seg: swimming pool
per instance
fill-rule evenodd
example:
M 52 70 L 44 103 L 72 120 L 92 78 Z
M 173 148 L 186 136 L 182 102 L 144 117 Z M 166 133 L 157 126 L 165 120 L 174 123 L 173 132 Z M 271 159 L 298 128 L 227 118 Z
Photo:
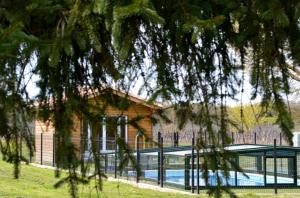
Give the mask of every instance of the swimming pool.
M 248 177 L 247 177 L 243 175 L 244 174 L 238 172 L 237 175 L 237 186 L 264 186 L 264 178 L 263 174 L 246 173 Z M 183 170 L 166 170 L 165 173 L 165 180 L 163 180 L 167 183 L 185 186 L 185 171 Z M 156 180 L 157 180 L 158 176 L 158 174 L 157 170 L 146 170 L 145 172 L 144 170 L 142 175 L 145 179 Z M 277 177 L 277 183 L 280 184 L 292 184 L 294 183 L 294 179 L 290 177 Z M 217 178 L 216 174 L 209 170 L 209 175 L 208 182 L 211 186 L 215 186 L 217 181 L 216 176 Z M 229 171 L 230 176 L 228 180 L 228 184 L 232 186 L 235 186 L 235 172 L 233 171 Z M 274 176 L 268 175 L 267 174 L 266 179 L 267 184 L 274 184 Z M 199 178 L 199 182 L 200 186 L 205 186 L 205 181 L 201 172 L 200 171 Z M 197 179 L 197 173 L 195 169 L 194 174 L 194 181 L 196 185 Z M 129 171 L 128 174 L 129 176 L 133 176 L 135 175 L 135 171 Z M 191 176 L 192 174 L 191 169 L 189 174 L 190 176 L 190 185 L 192 180 Z M 222 183 L 225 184 L 225 177 L 222 177 Z M 300 180 L 297 180 L 298 184 L 300 183 Z

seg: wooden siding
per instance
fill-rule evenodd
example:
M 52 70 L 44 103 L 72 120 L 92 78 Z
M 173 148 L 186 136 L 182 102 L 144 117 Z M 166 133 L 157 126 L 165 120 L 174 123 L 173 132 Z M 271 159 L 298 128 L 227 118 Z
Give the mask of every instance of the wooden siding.
M 54 144 L 53 138 L 54 130 L 55 132 L 53 125 L 49 122 L 46 123 L 38 120 L 36 120 L 35 123 L 35 159 L 36 163 L 45 164 L 50 165 L 48 164 L 52 164 L 53 160 L 53 142 Z
M 134 119 L 138 116 L 142 118 L 142 119 L 138 121 L 138 125 L 142 128 L 144 129 L 144 133 L 146 137 L 150 140 L 154 139 L 153 138 L 152 126 L 151 117 L 153 113 L 154 110 L 152 108 L 142 105 L 144 104 L 139 104 L 132 102 L 131 102 L 128 109 L 124 110 L 120 110 L 117 108 L 111 106 L 107 106 L 105 110 L 105 115 L 108 116 L 118 116 L 122 115 L 123 116 L 127 116 L 128 121 Z M 135 126 L 129 124 L 128 126 L 127 124 L 127 130 L 128 136 L 127 134 L 128 139 L 128 143 L 133 147 L 135 143 L 135 138 L 138 131 L 138 129 L 134 127 Z M 97 100 L 98 104 L 103 105 L 103 104 L 99 98 Z M 91 104 L 95 104 L 95 103 L 94 99 L 90 99 Z
M 52 123 L 50 122 L 44 122 L 39 120 L 35 120 L 35 159 L 36 163 L 45 164 L 52 164 L 54 155 L 53 151 L 54 145 L 54 139 L 55 129 Z M 72 141 L 78 149 L 80 149 L 81 127 L 80 119 L 78 116 L 74 116 L 73 119 L 73 124 Z
M 151 118 L 154 110 L 148 106 L 142 104 L 138 104 L 134 102 L 130 102 L 129 108 L 125 110 L 120 110 L 116 108 L 109 105 L 106 108 L 105 112 L 105 116 L 127 116 L 128 122 L 138 116 L 143 118 L 137 122 L 139 126 L 144 129 L 145 135 L 150 143 L 153 138 Z M 48 163 L 52 163 L 53 159 L 53 135 L 55 132 L 53 125 L 49 122 L 47 123 L 37 120 L 35 122 L 35 132 L 36 138 L 35 142 L 36 148 L 36 162 L 41 164 L 41 142 L 43 142 L 43 157 L 42 155 L 43 160 L 43 164 Z M 82 119 L 78 116 L 74 114 L 73 121 L 73 125 L 72 140 L 78 149 L 80 149 L 82 128 L 83 128 L 82 123 Z M 138 129 L 128 123 L 127 128 L 127 137 L 129 145 L 133 148 L 135 147 L 135 140 Z M 90 99 L 91 104 L 96 104 L 96 99 L 99 103 L 99 98 L 95 99 Z M 41 133 L 43 133 L 43 141 L 41 141 Z M 104 104 L 100 101 L 101 105 Z

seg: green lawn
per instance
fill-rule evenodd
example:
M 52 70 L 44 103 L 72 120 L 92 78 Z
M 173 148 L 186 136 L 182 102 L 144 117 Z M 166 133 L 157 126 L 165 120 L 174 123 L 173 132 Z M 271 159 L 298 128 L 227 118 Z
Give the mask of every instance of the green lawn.
M 57 189 L 53 189 L 53 185 L 57 180 L 54 176 L 53 170 L 44 169 L 31 166 L 27 165 L 22 165 L 21 172 L 21 176 L 19 180 L 13 179 L 12 173 L 13 173 L 12 165 L 4 162 L 0 160 L 0 198 L 5 197 L 52 197 L 56 198 L 69 197 L 68 189 L 66 185 L 61 188 Z M 146 198 L 159 198 L 166 197 L 179 198 L 196 197 L 192 196 L 172 193 L 165 193 L 151 190 L 139 189 L 129 185 L 121 183 L 115 182 L 105 182 L 104 187 L 104 191 L 100 193 L 100 197 L 115 198 L 125 197 L 128 198 L 137 198 L 141 197 Z M 96 193 L 93 187 L 93 183 L 91 185 L 82 187 L 81 185 L 79 188 L 79 193 L 80 197 L 96 197 Z M 265 198 L 270 197 L 274 197 L 271 190 L 269 195 L 254 196 L 253 194 L 249 194 L 249 191 L 244 190 L 237 193 L 242 197 L 261 197 Z M 299 197 L 300 194 L 296 195 L 288 194 L 281 194 L 276 198 Z M 252 193 L 256 193 L 255 189 Z

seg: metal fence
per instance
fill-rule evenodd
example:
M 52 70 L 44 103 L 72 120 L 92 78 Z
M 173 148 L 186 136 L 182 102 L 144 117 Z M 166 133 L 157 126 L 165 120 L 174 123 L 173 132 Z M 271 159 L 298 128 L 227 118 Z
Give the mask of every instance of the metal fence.
M 55 161 L 56 139 L 54 134 L 50 133 L 41 133 L 35 135 L 35 153 L 33 157 L 34 158 L 30 157 L 30 162 L 34 162 L 45 165 L 54 165 Z M 228 135 L 232 140 L 232 144 L 259 144 L 270 145 L 270 139 L 276 139 L 279 146 L 286 145 L 288 144 L 283 137 L 282 133 L 277 133 L 270 137 L 266 137 L 259 133 L 229 133 Z M 91 140 L 84 138 L 76 137 L 72 137 L 71 140 L 74 143 L 78 150 L 83 151 L 82 156 L 86 158 L 89 154 L 90 146 L 91 142 L 96 143 L 99 150 L 105 152 L 114 151 L 116 147 L 116 142 L 114 138 L 109 139 L 104 142 L 98 137 Z M 190 145 L 193 143 L 191 142 L 180 142 L 179 134 L 175 132 L 170 137 L 166 137 L 163 133 L 159 133 L 159 137 L 155 137 L 153 141 L 148 141 L 140 140 L 139 145 L 139 149 L 152 148 L 158 148 L 158 138 L 164 138 L 164 147 L 174 147 Z M 135 150 L 137 145 L 136 139 L 129 139 L 125 142 L 130 145 L 133 150 Z M 209 143 L 204 133 L 201 138 L 209 145 Z M 29 158 L 29 154 L 24 144 L 24 152 Z M 195 138 L 200 138 L 200 137 L 196 135 Z M 192 138 L 190 136 L 190 141 Z
M 284 146 L 285 142 L 281 134 L 277 137 L 273 137 L 274 143 L 271 145 L 265 145 L 259 144 L 261 138 L 255 133 L 243 138 L 237 138 L 238 134 L 232 134 L 233 144 L 227 146 L 229 150 L 236 154 L 234 159 L 238 165 L 242 168 L 243 172 L 236 171 L 232 166 L 229 171 L 229 177 L 226 179 L 222 170 L 212 171 L 208 170 L 208 182 L 205 182 L 203 169 L 204 157 L 211 154 L 209 150 L 211 146 L 208 145 L 204 150 L 198 150 L 195 143 L 198 137 L 192 137 L 189 145 L 179 142 L 178 133 L 174 133 L 172 138 L 165 141 L 163 136 L 160 132 L 155 141 L 145 141 L 141 138 L 133 139 L 128 139 L 127 143 L 132 150 L 132 156 L 133 154 L 140 169 L 139 173 L 131 163 L 126 164 L 125 168 L 120 171 L 119 147 L 114 139 L 103 142 L 98 137 L 91 140 L 82 138 L 71 138 L 71 140 L 78 149 L 78 155 L 82 160 L 84 164 L 93 164 L 93 154 L 90 143 L 96 145 L 99 152 L 99 158 L 103 172 L 116 178 L 123 178 L 133 180 L 137 182 L 144 181 L 153 183 L 162 187 L 168 186 L 199 193 L 203 193 L 209 189 L 215 187 L 218 175 L 221 179 L 223 185 L 227 185 L 236 191 L 258 189 L 262 192 L 276 192 L 291 189 L 300 191 L 300 148 Z M 55 152 L 57 148 L 57 139 L 54 134 L 48 133 L 43 133 L 35 136 L 35 153 L 34 157 L 30 158 L 30 162 L 52 166 L 56 166 L 56 159 Z M 239 139 L 246 139 L 248 143 L 236 141 Z M 24 147 L 23 154 L 29 156 Z M 247 173 L 246 177 L 243 173 Z
M 282 132 L 276 131 L 272 132 L 263 130 L 265 131 L 251 132 L 246 132 L 242 133 L 236 132 L 229 132 L 228 131 L 227 136 L 231 138 L 232 142 L 232 144 L 257 144 L 272 145 L 274 139 L 278 139 L 277 140 L 278 145 L 288 145 L 288 142 L 286 141 Z M 195 134 L 195 138 L 200 138 L 205 141 L 205 143 L 209 144 L 209 138 L 207 132 L 203 131 L 200 133 L 196 133 L 193 131 L 187 131 L 183 132 L 181 131 L 180 133 L 176 132 L 170 133 L 162 133 L 162 136 L 164 139 L 165 144 L 172 145 L 173 145 L 176 140 L 178 145 L 191 145 L 191 140 L 193 136 L 194 132 Z M 156 142 L 157 140 L 158 134 L 156 132 L 153 138 Z M 221 139 L 221 135 L 219 134 L 215 134 L 215 138 Z
M 300 148 L 281 146 L 276 146 L 276 138 L 272 146 L 250 144 L 246 145 L 235 145 L 227 146 L 227 149 L 236 154 L 234 159 L 238 165 L 242 168 L 243 172 L 238 171 L 232 167 L 228 170 L 229 176 L 225 177 L 223 170 L 207 170 L 207 183 L 205 180 L 203 169 L 204 156 L 215 154 L 207 150 L 197 150 L 195 145 L 190 146 L 172 147 L 163 147 L 163 138 L 160 142 L 161 147 L 153 149 L 139 150 L 134 151 L 139 167 L 142 169 L 140 174 L 132 167 L 128 167 L 124 170 L 122 170 L 122 174 L 118 174 L 118 162 L 115 157 L 115 153 L 109 153 L 103 154 L 108 161 L 104 168 L 106 172 L 118 177 L 135 178 L 138 183 L 140 180 L 151 181 L 163 187 L 165 185 L 192 191 L 197 193 L 216 187 L 219 178 L 222 186 L 228 186 L 233 189 L 239 190 L 244 189 L 259 189 L 264 192 L 272 190 L 275 194 L 279 190 L 294 189 L 300 189 L 300 174 L 299 170 L 300 164 Z

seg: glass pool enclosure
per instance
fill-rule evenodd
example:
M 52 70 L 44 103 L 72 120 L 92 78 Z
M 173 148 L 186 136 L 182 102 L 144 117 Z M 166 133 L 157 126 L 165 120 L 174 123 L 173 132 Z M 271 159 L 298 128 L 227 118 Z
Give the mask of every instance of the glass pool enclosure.
M 212 187 L 216 185 L 216 174 L 221 175 L 222 185 L 228 185 L 234 188 L 291 188 L 300 187 L 300 147 L 277 146 L 250 144 L 240 144 L 227 146 L 224 149 L 234 153 L 236 162 L 242 169 L 244 173 L 236 171 L 233 167 L 229 171 L 229 176 L 226 183 L 221 171 L 208 171 L 208 183 L 205 182 L 201 167 L 205 156 L 210 154 L 209 148 L 197 151 L 190 146 L 169 147 L 161 148 L 152 148 L 135 151 L 134 154 L 141 170 L 141 174 L 137 175 L 136 170 L 129 165 L 122 171 L 118 170 L 118 157 L 116 157 L 117 152 L 113 152 L 102 154 L 104 159 L 103 169 L 106 173 L 114 175 L 116 177 L 133 178 L 139 181 L 143 180 L 150 181 L 161 186 L 166 185 L 181 188 L 186 190 L 199 188 L 204 189 L 208 187 Z

